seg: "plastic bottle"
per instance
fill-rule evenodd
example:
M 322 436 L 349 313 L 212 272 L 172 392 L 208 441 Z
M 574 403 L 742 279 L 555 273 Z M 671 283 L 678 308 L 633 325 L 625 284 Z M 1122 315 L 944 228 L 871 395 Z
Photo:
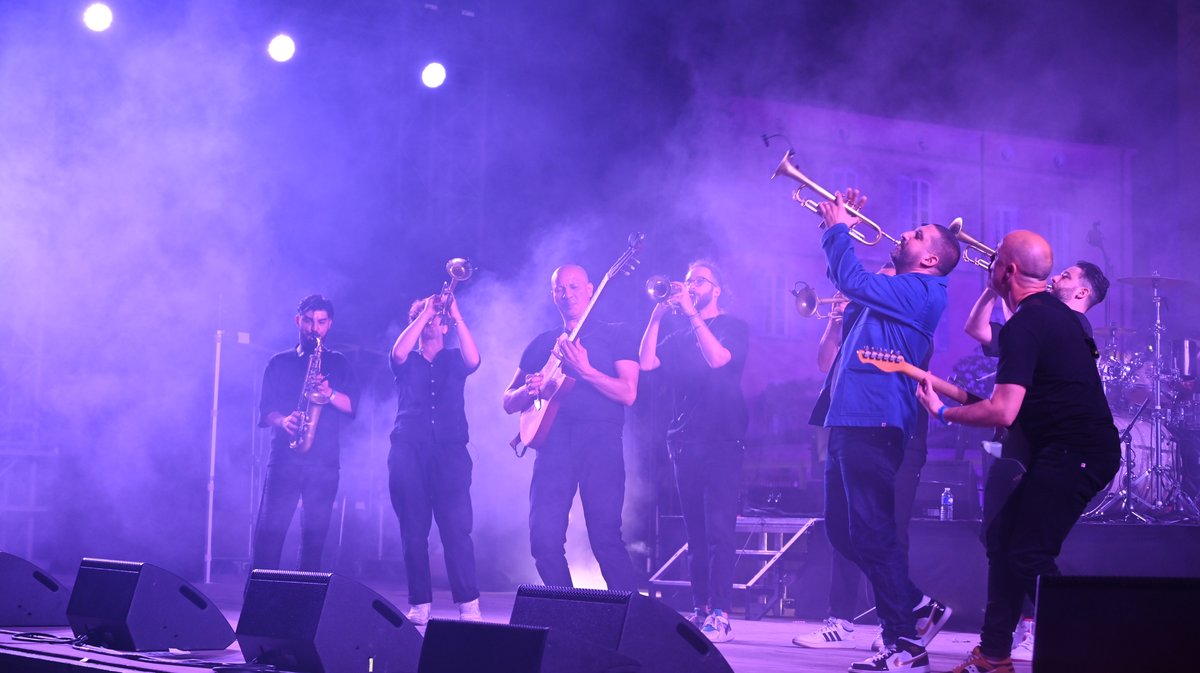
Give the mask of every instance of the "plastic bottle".
M 946 487 L 941 494 L 940 503 L 940 514 L 939 519 L 942 521 L 950 521 L 954 519 L 953 509 L 954 505 L 954 497 L 951 488 Z

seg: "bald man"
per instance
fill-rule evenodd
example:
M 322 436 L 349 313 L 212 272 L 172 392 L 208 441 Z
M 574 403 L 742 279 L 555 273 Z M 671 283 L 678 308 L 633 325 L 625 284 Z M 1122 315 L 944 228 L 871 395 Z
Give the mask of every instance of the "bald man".
M 1118 469 L 1120 444 L 1095 363 L 1099 352 L 1073 309 L 1046 290 L 1053 261 L 1050 245 L 1036 233 L 1022 230 L 1010 233 L 1000 244 L 988 283 L 1014 314 L 999 334 L 1000 359 L 992 398 L 970 405 L 948 409 L 933 391 L 930 377 L 918 386 L 917 399 L 942 422 L 995 427 L 1020 424 L 1029 448 L 1028 469 L 985 533 L 989 564 L 988 596 L 980 643 L 954 673 L 1012 673 L 1012 634 L 1020 617 L 1024 597 L 1035 600 L 1038 576 L 1060 574 L 1055 562 L 1064 540 L 1092 497 L 1109 483 Z
M 569 263 L 556 269 L 551 276 L 552 299 L 562 318 L 562 326 L 541 333 L 526 347 L 514 377 L 503 396 L 503 409 L 513 415 L 531 407 L 543 391 L 540 371 L 554 352 L 562 360 L 565 374 L 577 382 L 564 396 L 547 438 L 537 452 L 530 489 L 530 545 L 536 568 L 545 586 L 574 586 L 565 553 L 568 516 L 577 490 L 580 494 L 590 545 L 609 590 L 637 590 L 637 580 L 621 534 L 625 477 L 622 442 L 624 409 L 635 401 L 639 371 L 637 341 L 633 335 L 615 325 L 587 321 L 575 342 L 565 338 L 580 323 L 595 292 L 585 269 Z

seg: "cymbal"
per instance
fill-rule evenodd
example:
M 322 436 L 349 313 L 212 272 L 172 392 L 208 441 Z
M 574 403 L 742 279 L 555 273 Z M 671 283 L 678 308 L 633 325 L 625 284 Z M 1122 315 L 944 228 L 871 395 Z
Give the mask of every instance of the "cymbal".
M 1147 276 L 1131 276 L 1118 279 L 1118 282 L 1139 288 L 1150 289 L 1157 287 L 1161 289 L 1194 291 L 1200 288 L 1195 282 L 1183 279 L 1160 276 L 1155 274 Z

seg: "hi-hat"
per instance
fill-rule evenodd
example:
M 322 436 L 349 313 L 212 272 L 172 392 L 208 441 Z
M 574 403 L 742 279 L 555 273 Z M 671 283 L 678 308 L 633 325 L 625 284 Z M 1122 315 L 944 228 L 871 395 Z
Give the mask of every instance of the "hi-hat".
M 1136 333 L 1135 329 L 1113 326 L 1103 326 L 1101 327 L 1095 327 L 1093 330 L 1094 335 L 1103 337 L 1116 336 L 1120 337 L 1132 335 Z
M 1152 289 L 1156 287 L 1161 289 L 1197 291 L 1200 287 L 1195 282 L 1183 279 L 1161 276 L 1154 274 L 1147 276 L 1135 276 L 1120 278 L 1118 282 L 1139 288 Z

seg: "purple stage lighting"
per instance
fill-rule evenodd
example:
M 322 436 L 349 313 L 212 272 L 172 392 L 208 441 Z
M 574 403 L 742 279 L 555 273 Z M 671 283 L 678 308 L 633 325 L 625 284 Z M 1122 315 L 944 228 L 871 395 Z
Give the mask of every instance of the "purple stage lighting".
M 295 55 L 296 47 L 294 40 L 289 36 L 285 34 L 279 34 L 272 39 L 268 46 L 268 53 L 273 60 L 281 63 L 289 61 Z
M 431 62 L 422 70 L 421 77 L 423 84 L 429 88 L 438 88 L 445 82 L 446 76 L 446 69 L 442 64 L 435 62 Z
M 102 32 L 106 30 L 111 26 L 113 19 L 113 15 L 111 9 L 106 5 L 102 3 L 94 3 L 86 8 L 83 14 L 83 21 L 87 28 L 95 32 Z

